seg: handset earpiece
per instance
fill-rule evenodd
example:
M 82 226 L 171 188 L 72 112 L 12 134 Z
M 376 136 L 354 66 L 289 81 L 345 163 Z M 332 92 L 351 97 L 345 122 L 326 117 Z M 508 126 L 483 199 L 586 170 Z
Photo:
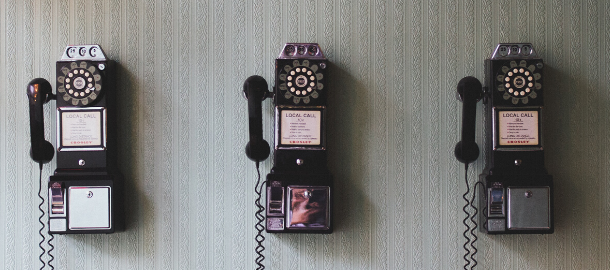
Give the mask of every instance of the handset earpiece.
M 249 134 L 250 140 L 246 146 L 245 152 L 248 158 L 254 161 L 259 162 L 264 160 L 270 155 L 270 145 L 263 139 L 262 132 L 262 102 L 265 98 L 268 91 L 268 85 L 265 79 L 260 76 L 254 75 L 246 79 L 243 86 L 243 90 L 245 95 L 248 100 L 249 130 Z
M 27 94 L 29 102 L 30 120 L 31 147 L 30 154 L 33 160 L 39 163 L 48 163 L 53 159 L 55 150 L 52 144 L 44 139 L 44 125 L 43 104 L 54 98 L 54 97 L 50 83 L 46 80 L 42 78 L 36 78 L 29 82 L 27 89 Z
M 477 103 L 483 96 L 482 83 L 474 77 L 469 76 L 461 79 L 457 86 L 457 92 L 460 98 L 463 103 L 462 122 L 461 141 L 456 144 L 455 151 L 455 155 L 458 160 L 459 161 L 466 164 L 473 162 L 479 157 L 479 148 L 475 141 L 476 117 L 476 109 Z

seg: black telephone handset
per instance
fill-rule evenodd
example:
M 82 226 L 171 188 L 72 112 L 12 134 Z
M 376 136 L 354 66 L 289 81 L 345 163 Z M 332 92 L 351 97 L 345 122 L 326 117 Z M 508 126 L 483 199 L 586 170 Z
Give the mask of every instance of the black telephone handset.
M 247 157 L 253 161 L 258 162 L 267 159 L 270 153 L 270 147 L 267 141 L 263 140 L 262 129 L 262 102 L 266 97 L 268 93 L 268 85 L 265 79 L 260 76 L 255 75 L 248 78 L 244 83 L 243 88 L 244 94 L 248 101 L 249 129 L 249 136 L 250 140 L 246 146 L 245 150 Z
M 458 160 L 459 161 L 466 164 L 473 162 L 479 157 L 479 148 L 475 141 L 476 115 L 476 109 L 477 103 L 483 96 L 482 86 L 479 80 L 470 76 L 460 80 L 457 87 L 457 94 L 463 103 L 462 120 L 461 141 L 456 144 L 455 151 L 455 155 Z
M 40 78 L 31 80 L 27 87 L 27 94 L 29 102 L 30 125 L 31 143 L 30 155 L 33 160 L 42 164 L 50 162 L 53 159 L 55 150 L 52 144 L 44 138 L 44 124 L 43 105 L 56 97 L 52 93 L 51 85 L 47 80 Z

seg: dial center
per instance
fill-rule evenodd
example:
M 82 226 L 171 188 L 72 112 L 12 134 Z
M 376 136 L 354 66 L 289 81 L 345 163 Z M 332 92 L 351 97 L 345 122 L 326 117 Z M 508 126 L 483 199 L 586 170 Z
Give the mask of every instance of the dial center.
M 296 78 L 295 82 L 298 87 L 305 87 L 307 84 L 307 80 L 306 76 L 302 75 L 300 75 Z
M 514 86 L 518 88 L 523 88 L 525 86 L 526 82 L 526 80 L 521 76 L 517 76 L 513 81 Z
M 78 77 L 74 79 L 73 84 L 76 89 L 80 90 L 84 88 L 86 84 L 86 83 L 85 79 L 81 77 Z

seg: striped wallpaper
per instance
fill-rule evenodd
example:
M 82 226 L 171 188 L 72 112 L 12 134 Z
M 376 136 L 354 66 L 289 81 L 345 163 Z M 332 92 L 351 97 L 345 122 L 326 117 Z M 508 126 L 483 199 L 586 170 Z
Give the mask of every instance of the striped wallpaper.
M 53 81 L 55 64 L 67 44 L 100 44 L 108 56 L 118 63 L 117 87 L 119 110 L 119 165 L 125 177 L 127 231 L 115 234 L 55 236 L 55 269 L 254 269 L 255 166 L 243 153 L 247 138 L 247 103 L 240 94 L 243 81 L 252 74 L 263 75 L 272 86 L 274 61 L 285 42 L 318 42 L 331 63 L 326 79 L 329 92 L 328 146 L 330 167 L 335 179 L 335 232 L 330 235 L 266 235 L 265 265 L 270 269 L 460 269 L 463 265 L 462 194 L 465 190 L 463 166 L 452 157 L 461 122 L 461 103 L 454 97 L 458 79 L 471 75 L 483 80 L 483 63 L 498 42 L 531 42 L 545 61 L 545 90 L 544 133 L 547 169 L 555 178 L 555 234 L 490 236 L 478 233 L 478 269 L 610 269 L 610 16 L 610 2 L 599 0 L 548 1 L 538 0 L 373 0 L 313 0 L 291 1 L 267 0 L 0 0 L 0 264 L 5 269 L 39 269 L 38 168 L 29 157 L 29 127 L 25 86 L 32 78 L 41 77 Z M 264 137 L 273 140 L 273 113 L 271 101 L 264 101 Z M 53 105 L 45 106 L 47 139 L 55 142 Z M 472 186 L 485 165 L 480 157 L 468 174 Z M 481 125 L 477 127 L 477 143 L 487 143 Z M 53 165 L 43 168 L 44 185 L 54 169 Z M 260 166 L 264 174 L 270 171 L 272 163 L 270 158 Z M 479 103 L 478 123 L 486 120 Z

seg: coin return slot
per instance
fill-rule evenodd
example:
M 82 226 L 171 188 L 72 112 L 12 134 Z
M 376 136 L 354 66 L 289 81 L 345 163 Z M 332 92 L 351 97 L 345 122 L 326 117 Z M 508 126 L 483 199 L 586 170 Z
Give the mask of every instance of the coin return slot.
M 282 187 L 268 187 L 268 208 L 267 206 L 268 211 L 268 215 L 273 216 L 283 216 L 284 214 L 284 188 Z
M 490 203 L 489 216 L 492 217 L 503 217 L 504 215 L 504 192 L 502 188 L 493 188 L 489 190 Z

